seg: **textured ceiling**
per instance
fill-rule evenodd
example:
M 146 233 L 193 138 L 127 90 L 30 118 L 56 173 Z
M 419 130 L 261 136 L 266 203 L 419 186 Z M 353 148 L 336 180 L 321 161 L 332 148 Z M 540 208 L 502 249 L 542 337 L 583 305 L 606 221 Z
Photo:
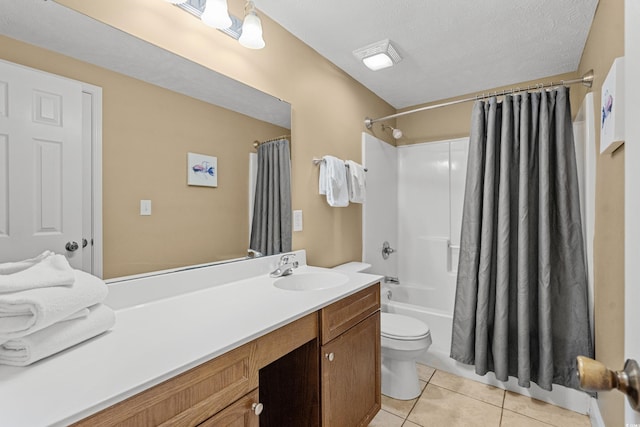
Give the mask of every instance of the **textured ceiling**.
M 396 108 L 401 108 L 532 80 L 577 70 L 598 0 L 347 0 L 255 0 L 260 10 Z M 0 0 L 0 33 L 132 76 L 209 102 L 288 127 L 289 120 L 264 116 L 264 111 L 251 111 L 253 105 L 275 100 L 241 84 L 49 1 L 37 0 Z M 404 59 L 396 66 L 378 71 L 370 71 L 351 54 L 353 50 L 388 37 Z M 284 105 L 282 117 L 288 117 L 288 105 Z M 203 84 L 213 78 L 221 84 Z M 263 36 L 270 44 L 268 33 Z
M 597 5 L 598 0 L 377 0 L 254 0 L 258 8 L 293 34 L 396 108 L 400 108 L 475 92 L 577 70 Z M 353 50 L 386 38 L 390 39 L 403 58 L 396 66 L 378 71 L 370 71 L 351 54 Z M 264 38 L 269 44 L 268 33 Z

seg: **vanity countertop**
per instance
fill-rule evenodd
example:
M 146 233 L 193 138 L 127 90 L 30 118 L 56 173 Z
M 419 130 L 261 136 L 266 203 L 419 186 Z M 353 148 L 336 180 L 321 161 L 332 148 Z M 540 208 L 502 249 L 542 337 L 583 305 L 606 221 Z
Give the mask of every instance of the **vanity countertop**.
M 257 276 L 215 285 L 196 290 L 126 307 L 116 307 L 116 323 L 112 330 L 100 336 L 27 367 L 0 366 L 0 415 L 2 425 L 15 426 L 66 425 L 86 417 L 272 331 L 379 281 L 381 276 L 367 274 L 345 273 L 349 278 L 348 284 L 328 289 L 309 291 L 292 291 L 276 288 L 267 273 Z M 312 271 L 329 271 L 321 268 L 302 265 L 293 274 Z M 175 283 L 190 276 L 177 273 L 172 279 Z M 216 267 L 209 267 L 211 276 L 216 274 Z M 158 276 L 158 280 L 166 280 L 166 276 Z M 152 284 L 154 278 L 143 279 Z M 200 271 L 199 280 L 206 280 Z

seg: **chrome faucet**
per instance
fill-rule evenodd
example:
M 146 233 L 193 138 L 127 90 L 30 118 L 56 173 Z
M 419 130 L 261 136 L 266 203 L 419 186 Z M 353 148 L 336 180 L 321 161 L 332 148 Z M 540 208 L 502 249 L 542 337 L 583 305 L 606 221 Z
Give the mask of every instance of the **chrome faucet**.
M 290 254 L 285 254 L 281 256 L 278 266 L 274 271 L 270 273 L 270 277 L 280 277 L 290 275 L 293 273 L 293 269 L 298 268 L 299 263 L 295 259 L 296 255 L 292 253 L 288 253 Z
M 388 276 L 384 276 L 384 283 L 388 283 L 399 284 L 400 282 L 398 278 L 399 277 Z

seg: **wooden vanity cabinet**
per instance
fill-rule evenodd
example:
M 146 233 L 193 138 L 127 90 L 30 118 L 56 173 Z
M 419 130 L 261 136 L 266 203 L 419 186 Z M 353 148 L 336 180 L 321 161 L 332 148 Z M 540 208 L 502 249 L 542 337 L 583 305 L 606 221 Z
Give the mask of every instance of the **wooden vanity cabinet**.
M 259 392 L 258 387 L 260 369 L 272 363 L 287 354 L 311 341 L 315 342 L 318 336 L 318 313 L 312 313 L 172 378 L 80 421 L 74 425 L 91 427 L 102 426 L 196 426 L 202 423 L 208 426 L 214 425 L 227 426 L 252 426 L 257 425 L 259 418 L 252 407 L 254 403 L 258 403 Z
M 380 312 L 380 300 L 379 283 L 352 295 L 321 310 L 320 314 L 322 347 L 321 352 L 321 415 L 323 427 L 346 427 L 367 426 L 381 408 Z
M 346 427 L 367 426 L 380 408 L 380 295 L 378 283 L 288 324 L 84 419 L 74 425 L 79 426 L 139 426 L 310 427 Z

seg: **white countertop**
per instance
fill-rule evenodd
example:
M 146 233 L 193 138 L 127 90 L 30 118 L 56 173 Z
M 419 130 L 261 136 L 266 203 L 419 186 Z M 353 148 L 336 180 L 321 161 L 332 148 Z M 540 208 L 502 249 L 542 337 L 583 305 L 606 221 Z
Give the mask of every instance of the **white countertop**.
M 338 287 L 311 291 L 290 291 L 276 288 L 266 272 L 271 271 L 275 257 L 228 264 L 117 283 L 118 301 L 111 304 L 116 310 L 116 323 L 112 331 L 27 367 L 0 366 L 0 424 L 14 427 L 23 426 L 66 425 L 86 417 L 306 315 L 381 280 L 379 275 L 348 273 L 349 283 Z M 145 290 L 164 280 L 164 286 L 174 289 L 174 295 L 165 295 L 161 298 L 141 303 L 139 298 L 131 298 L 137 304 L 129 307 L 121 301 L 126 300 L 126 287 L 133 289 L 139 280 L 144 281 Z M 249 271 L 262 270 L 263 274 L 234 281 L 224 280 L 239 270 Z M 293 274 L 325 269 L 303 265 Z M 186 285 L 201 282 L 196 290 Z M 180 293 L 179 288 L 189 288 L 189 293 Z M 304 264 L 304 251 L 298 251 L 301 255 Z M 207 288 L 207 282 L 216 283 Z

